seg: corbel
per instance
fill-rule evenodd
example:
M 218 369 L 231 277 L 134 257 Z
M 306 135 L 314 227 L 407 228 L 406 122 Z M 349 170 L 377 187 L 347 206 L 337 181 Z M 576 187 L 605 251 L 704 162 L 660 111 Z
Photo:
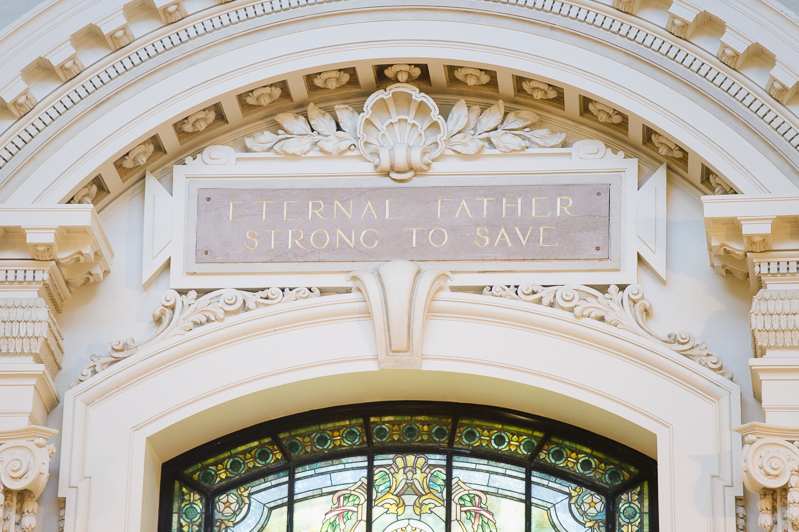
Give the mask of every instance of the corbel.
M 23 226 L 22 229 L 25 233 L 26 241 L 27 246 L 32 259 L 41 261 L 54 260 L 58 257 L 58 241 L 56 233 L 59 228 L 55 226 L 49 227 L 40 227 L 42 226 L 27 227 Z
M 797 89 L 799 85 L 799 74 L 798 74 L 778 59 L 775 65 L 769 73 L 769 78 L 766 87 L 766 91 L 776 100 L 785 104 L 797 93 Z
M 186 8 L 182 0 L 152 0 L 152 4 L 157 10 L 164 24 L 170 24 L 178 21 L 184 18 L 188 15 Z
M 777 216 L 739 216 L 737 218 L 741 225 L 741 231 L 743 238 L 746 251 L 751 252 L 763 252 L 772 249 L 773 245 L 772 225 Z
M 668 10 L 668 19 L 665 27 L 668 32 L 682 39 L 689 39 L 699 22 L 701 10 L 692 4 L 679 0 L 675 0 Z
M 76 51 L 69 41 L 66 41 L 43 56 L 43 59 L 51 66 L 63 83 L 75 77 L 86 68 L 85 67 L 78 56 Z
M 100 31 L 113 51 L 117 50 L 132 42 L 135 38 L 131 30 L 128 22 L 123 13 L 122 8 L 119 8 L 101 19 L 94 24 Z
M 727 27 L 724 34 L 720 37 L 720 44 L 716 54 L 717 58 L 731 68 L 738 69 L 746 58 L 750 48 L 755 43 L 739 32 Z
M 641 0 L 612 0 L 612 7 L 618 10 L 632 15 L 636 14 L 641 4 Z
M 0 91 L 0 98 L 7 107 L 17 119 L 28 113 L 36 105 L 37 101 L 30 89 L 19 74 Z

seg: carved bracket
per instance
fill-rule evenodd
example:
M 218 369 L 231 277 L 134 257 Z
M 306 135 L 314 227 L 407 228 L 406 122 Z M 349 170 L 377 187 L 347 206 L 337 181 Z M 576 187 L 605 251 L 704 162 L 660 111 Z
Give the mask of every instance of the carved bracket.
M 424 323 L 430 301 L 438 291 L 448 291 L 448 283 L 452 280 L 452 276 L 447 270 L 421 270 L 417 264 L 406 261 L 392 261 L 379 266 L 376 273 L 368 271 L 358 271 L 350 273 L 347 279 L 353 282 L 354 289 L 363 293 L 369 307 L 375 331 L 377 349 L 378 363 L 381 369 L 401 368 L 408 369 L 419 369 L 422 364 L 422 344 Z
M 4 525 L 3 530 L 15 531 L 18 524 L 20 532 L 32 532 L 36 526 L 37 500 L 44 490 L 49 477 L 49 462 L 55 452 L 55 446 L 47 443 L 42 437 L 31 440 L 12 440 L 0 445 L 0 516 Z

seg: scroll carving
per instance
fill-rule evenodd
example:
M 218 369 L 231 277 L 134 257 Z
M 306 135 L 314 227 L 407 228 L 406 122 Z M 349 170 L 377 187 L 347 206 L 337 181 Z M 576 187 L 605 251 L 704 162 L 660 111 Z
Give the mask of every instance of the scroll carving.
M 497 285 L 484 288 L 483 295 L 487 295 L 518 300 L 572 312 L 576 318 L 587 318 L 603 321 L 607 324 L 636 334 L 651 340 L 680 354 L 726 378 L 731 380 L 733 376 L 731 371 L 723 368 L 723 362 L 719 356 L 709 351 L 705 342 L 698 343 L 693 334 L 686 331 L 671 333 L 663 337 L 651 330 L 646 322 L 652 310 L 652 303 L 644 297 L 643 287 L 636 284 L 630 285 L 623 291 L 612 284 L 604 294 L 590 287 L 579 285 L 570 285 L 546 287 L 533 284 L 522 286 L 512 286 Z
M 32 440 L 14 440 L 0 445 L 0 516 L 3 520 L 3 531 L 14 532 L 18 527 L 21 532 L 32 532 L 36 526 L 36 515 L 38 508 L 38 499 L 44 490 L 49 477 L 49 462 L 55 452 L 55 445 L 47 445 L 43 437 Z
M 283 290 L 275 287 L 258 292 L 249 292 L 232 289 L 217 290 L 199 297 L 194 290 L 183 296 L 173 290 L 166 291 L 161 297 L 161 305 L 153 311 L 153 322 L 159 327 L 150 338 L 137 343 L 133 338 L 120 339 L 108 344 L 108 356 L 91 355 L 92 362 L 83 368 L 79 376 L 79 380 L 72 383 L 71 388 L 134 354 L 140 349 L 154 345 L 175 336 L 184 334 L 209 323 L 223 321 L 226 317 L 278 304 L 321 296 L 319 289 L 303 287 Z

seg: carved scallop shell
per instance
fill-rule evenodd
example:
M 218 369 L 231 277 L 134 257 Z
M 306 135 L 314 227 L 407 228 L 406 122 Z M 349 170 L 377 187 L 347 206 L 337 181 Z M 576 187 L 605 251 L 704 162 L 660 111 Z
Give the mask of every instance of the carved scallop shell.
M 390 177 L 398 181 L 406 181 L 412 178 L 415 173 L 428 170 L 432 161 L 444 151 L 446 135 L 446 122 L 440 115 L 438 107 L 431 98 L 414 87 L 406 84 L 395 84 L 372 95 L 366 102 L 358 123 L 358 146 L 363 155 L 373 162 L 378 171 L 389 173 Z

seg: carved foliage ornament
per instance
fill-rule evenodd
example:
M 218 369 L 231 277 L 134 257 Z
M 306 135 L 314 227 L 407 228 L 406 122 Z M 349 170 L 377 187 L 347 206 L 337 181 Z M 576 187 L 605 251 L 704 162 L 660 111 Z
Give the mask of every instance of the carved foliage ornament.
M 651 139 L 661 156 L 677 159 L 683 159 L 684 153 L 680 147 L 673 141 L 662 135 L 653 132 Z
M 227 316 L 240 314 L 249 311 L 282 303 L 320 296 L 319 288 L 297 288 L 284 290 L 274 287 L 258 292 L 249 292 L 232 289 L 217 290 L 199 297 L 194 290 L 183 296 L 173 290 L 166 291 L 161 297 L 161 305 L 153 311 L 153 320 L 158 327 L 157 331 L 149 338 L 137 344 L 132 338 L 114 341 L 108 345 L 108 356 L 91 355 L 92 362 L 82 369 L 78 381 L 71 383 L 72 387 L 132 355 L 142 348 L 148 347 L 169 338 L 187 333 L 198 327 L 217 321 L 221 322 Z
M 549 85 L 543 82 L 535 80 L 525 80 L 522 84 L 522 88 L 535 99 L 552 99 L 557 97 L 558 93 L 557 91 Z
M 664 338 L 650 329 L 646 322 L 652 310 L 651 302 L 644 298 L 643 288 L 636 284 L 630 285 L 622 293 L 616 285 L 611 285 L 605 294 L 587 286 L 577 285 L 570 285 L 547 287 L 532 284 L 523 286 L 508 286 L 498 285 L 484 288 L 483 294 L 524 301 L 571 312 L 578 318 L 587 318 L 603 321 L 607 324 L 636 334 L 651 340 L 680 354 L 728 379 L 732 380 L 732 372 L 723 368 L 723 362 L 719 356 L 709 351 L 705 342 L 698 343 L 693 334 L 686 331 L 670 333 Z
M 208 109 L 210 110 L 202 110 L 192 114 L 182 121 L 180 125 L 181 130 L 188 133 L 197 132 L 201 132 L 211 124 L 215 119 L 216 115 L 215 111 Z
M 245 100 L 250 105 L 266 106 L 278 99 L 282 92 L 280 88 L 273 85 L 267 85 L 269 86 L 260 87 L 255 89 L 246 95 Z
M 330 71 L 326 71 L 319 74 L 313 78 L 313 83 L 318 87 L 330 90 L 336 89 L 346 85 L 350 78 L 350 75 L 345 72 L 336 70 L 332 70 Z
M 486 85 L 490 80 L 490 75 L 479 69 L 467 67 L 455 69 L 453 73 L 457 79 L 470 86 Z
M 588 108 L 593 115 L 602 123 L 618 124 L 623 121 L 623 116 L 620 114 L 613 108 L 605 104 L 598 102 L 592 101 L 588 104 Z
M 155 149 L 154 143 L 148 141 L 135 147 L 122 159 L 121 165 L 125 168 L 134 168 L 143 165 L 153 153 Z
M 464 155 L 474 155 L 485 148 L 506 152 L 519 151 L 535 147 L 553 148 L 563 146 L 566 134 L 553 132 L 549 129 L 531 129 L 541 119 L 536 113 L 524 110 L 505 113 L 504 104 L 501 100 L 482 112 L 478 106 L 468 107 L 463 99 L 454 106 L 445 122 L 433 100 L 413 86 L 396 83 L 387 89 L 374 92 L 366 102 L 360 115 L 350 107 L 341 105 L 335 107 L 338 125 L 331 115 L 312 104 L 308 106 L 308 119 L 295 113 L 281 113 L 274 118 L 282 128 L 276 134 L 266 131 L 244 139 L 249 151 L 263 152 L 270 151 L 285 155 L 303 155 L 316 148 L 323 153 L 337 155 L 357 147 L 363 156 L 372 162 L 378 171 L 388 173 L 394 180 L 405 181 L 417 173 L 428 170 L 433 160 L 447 148 Z
M 390 79 L 403 83 L 417 79 L 421 74 L 421 69 L 414 65 L 402 64 L 396 64 L 384 70 L 385 75 Z

